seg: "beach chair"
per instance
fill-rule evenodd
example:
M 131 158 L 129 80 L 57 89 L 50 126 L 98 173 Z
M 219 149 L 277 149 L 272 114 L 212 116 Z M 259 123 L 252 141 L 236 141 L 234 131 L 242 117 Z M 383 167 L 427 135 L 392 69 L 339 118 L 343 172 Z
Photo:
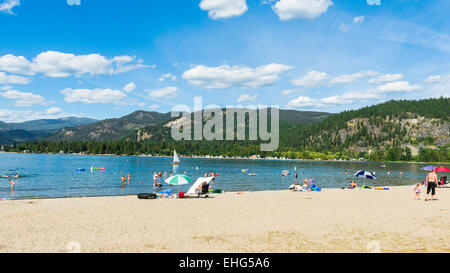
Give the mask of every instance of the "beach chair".
M 198 192 L 198 197 L 197 195 L 198 199 L 200 196 L 204 196 L 204 198 L 208 198 L 208 195 L 207 195 L 209 192 L 209 184 L 203 184 L 201 189 L 202 190 Z

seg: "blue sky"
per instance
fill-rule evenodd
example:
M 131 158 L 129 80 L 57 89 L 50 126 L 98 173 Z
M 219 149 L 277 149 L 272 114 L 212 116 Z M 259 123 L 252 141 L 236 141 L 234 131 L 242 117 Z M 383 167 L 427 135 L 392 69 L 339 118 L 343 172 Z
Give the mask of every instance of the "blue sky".
M 66 116 L 86 116 L 100 119 L 123 116 L 137 110 L 168 112 L 177 104 L 186 104 L 193 108 L 193 96 L 202 96 L 204 105 L 277 105 L 284 109 L 311 110 L 334 112 L 358 108 L 392 99 L 411 99 L 446 96 L 450 95 L 450 2 L 442 0 L 174 0 L 157 1 L 55 0 L 42 1 L 21 0 L 0 0 L 0 121 L 15 122 L 40 118 L 56 118 Z

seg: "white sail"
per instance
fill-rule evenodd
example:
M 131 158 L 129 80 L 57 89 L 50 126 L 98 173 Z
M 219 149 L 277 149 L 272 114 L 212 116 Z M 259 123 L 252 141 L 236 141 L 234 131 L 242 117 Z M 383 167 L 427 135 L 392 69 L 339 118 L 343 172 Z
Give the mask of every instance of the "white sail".
M 174 150 L 174 151 L 173 163 L 179 163 L 180 161 L 177 154 L 176 150 Z

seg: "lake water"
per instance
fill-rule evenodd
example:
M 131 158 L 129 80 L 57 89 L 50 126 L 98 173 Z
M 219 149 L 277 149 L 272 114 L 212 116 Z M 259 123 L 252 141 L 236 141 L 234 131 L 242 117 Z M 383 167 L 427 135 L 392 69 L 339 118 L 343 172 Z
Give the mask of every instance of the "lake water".
M 172 172 L 171 158 L 141 157 L 88 156 L 76 155 L 44 155 L 0 153 L 0 171 L 4 174 L 19 173 L 20 178 L 14 180 L 16 184 L 15 189 L 12 193 L 8 179 L 0 178 L 0 198 L 12 199 L 65 197 L 74 196 L 110 196 L 136 194 L 143 192 L 154 192 L 152 177 L 154 171 Z M 323 188 L 339 188 L 347 186 L 353 178 L 360 185 L 364 184 L 374 186 L 410 185 L 424 180 L 425 172 L 419 169 L 426 164 L 388 164 L 383 168 L 381 163 L 345 162 L 306 161 L 210 159 L 181 158 L 181 164 L 176 173 L 185 173 L 194 180 L 206 172 L 213 171 L 221 175 L 216 178 L 215 187 L 228 191 L 240 191 L 279 190 L 288 189 L 289 185 L 295 183 L 294 172 L 297 167 L 299 184 L 306 177 L 315 180 L 317 185 Z M 361 169 L 376 172 L 377 180 L 369 180 L 354 177 L 352 173 Z M 132 174 L 131 183 L 121 188 L 121 175 Z M 90 166 L 103 167 L 105 171 L 90 171 Z M 247 172 L 242 172 L 242 169 L 250 169 L 257 176 L 249 176 Z M 281 172 L 286 168 L 292 175 L 282 177 Z M 173 188 L 177 192 L 177 187 L 170 186 L 164 183 L 163 189 Z M 189 185 L 180 186 L 180 191 L 187 191 Z M 79 168 L 85 168 L 86 172 L 78 172 Z M 398 172 L 403 172 L 401 178 Z M 343 174 L 346 169 L 348 174 Z

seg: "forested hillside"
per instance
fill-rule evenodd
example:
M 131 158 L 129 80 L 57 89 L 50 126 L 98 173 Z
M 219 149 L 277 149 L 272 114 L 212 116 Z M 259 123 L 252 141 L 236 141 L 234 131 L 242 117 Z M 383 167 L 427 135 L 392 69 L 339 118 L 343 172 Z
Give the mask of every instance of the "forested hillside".
M 137 154 L 170 155 L 174 149 L 185 155 L 240 156 L 248 157 L 252 156 L 305 159 L 337 159 L 362 158 L 375 161 L 450 161 L 450 153 L 449 98 L 444 98 L 415 101 L 392 101 L 351 111 L 347 111 L 327 117 L 319 121 L 308 124 L 297 123 L 284 119 L 280 121 L 280 144 L 278 150 L 273 152 L 260 152 L 260 141 L 174 141 L 170 134 L 170 128 L 162 125 L 149 126 L 138 129 L 122 139 L 108 141 L 92 142 L 43 141 L 38 143 L 26 143 L 9 149 L 14 151 L 47 152 L 60 152 L 77 153 L 82 152 L 98 154 Z

